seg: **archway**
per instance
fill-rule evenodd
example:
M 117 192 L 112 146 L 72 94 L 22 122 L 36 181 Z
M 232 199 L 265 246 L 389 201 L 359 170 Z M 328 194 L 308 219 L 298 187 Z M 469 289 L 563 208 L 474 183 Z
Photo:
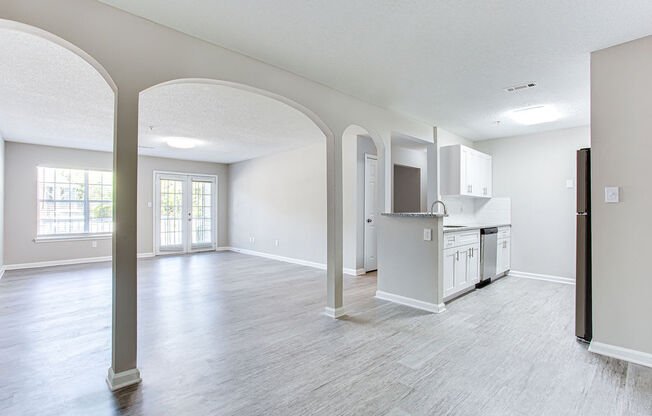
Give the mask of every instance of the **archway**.
M 117 86 L 105 68 L 96 60 L 77 46 L 45 30 L 18 22 L 0 19 L 0 30 L 3 48 L 7 48 L 0 70 L 14 73 L 3 78 L 3 104 L 10 104 L 11 108 L 4 107 L 0 112 L 8 118 L 0 119 L 0 129 L 4 130 L 7 141 L 13 142 L 12 147 L 24 146 L 20 151 L 23 158 L 12 170 L 12 180 L 21 177 L 16 171 L 21 168 L 39 189 L 37 198 L 20 202 L 12 200 L 11 205 L 24 205 L 16 209 L 26 210 L 26 205 L 34 204 L 36 215 L 31 255 L 38 255 L 40 262 L 51 265 L 113 260 L 111 286 L 115 296 L 117 261 L 115 255 L 116 234 L 121 234 L 114 228 L 116 213 L 115 148 L 117 141 Z M 110 385 L 114 368 L 129 367 L 130 363 L 116 362 L 115 347 L 116 332 L 121 328 L 116 318 L 117 306 L 113 301 L 112 312 L 113 348 L 108 380 Z M 22 268 L 27 261 L 16 260 L 28 246 L 16 244 L 8 261 L 21 263 L 12 268 Z M 20 225 L 11 212 L 2 211 L 11 218 L 9 225 Z M 132 375 L 131 382 L 141 381 L 136 370 Z M 19 232 L 9 231 L 18 240 Z M 22 192 L 33 197 L 32 192 Z
M 280 95 L 239 83 L 203 78 L 189 78 L 167 81 L 150 87 L 140 92 L 139 133 L 140 154 L 165 156 L 162 152 L 171 152 L 169 138 L 186 140 L 193 149 L 174 150 L 174 154 L 185 158 L 232 165 L 240 162 L 299 147 L 298 137 L 311 137 L 310 142 L 321 142 L 320 174 L 323 181 L 323 204 L 314 210 L 322 212 L 316 231 L 308 224 L 306 228 L 276 225 L 276 230 L 256 235 L 256 230 L 236 233 L 229 229 L 230 246 L 234 250 L 289 259 L 295 256 L 304 263 L 327 269 L 327 314 L 334 317 L 341 311 L 341 290 L 336 289 L 337 281 L 331 247 L 334 243 L 332 234 L 334 219 L 328 215 L 334 198 L 326 190 L 326 183 L 333 181 L 327 170 L 327 155 L 332 155 L 334 134 L 316 114 L 301 104 Z M 247 215 L 255 225 L 258 216 L 229 195 L 229 226 L 239 231 L 246 228 L 240 218 Z M 322 235 L 319 252 L 316 257 L 313 243 L 304 237 L 304 243 L 291 255 L 285 250 L 297 241 L 301 232 L 306 235 Z M 218 236 L 220 246 L 226 245 L 226 241 Z M 160 223 L 160 219 L 155 219 L 153 229 Z M 147 107 L 162 111 L 151 111 Z

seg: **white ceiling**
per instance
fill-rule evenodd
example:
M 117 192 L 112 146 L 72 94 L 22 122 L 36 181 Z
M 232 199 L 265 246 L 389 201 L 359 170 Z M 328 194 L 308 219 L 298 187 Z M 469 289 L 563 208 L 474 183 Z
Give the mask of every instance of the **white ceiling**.
M 113 135 L 114 93 L 104 79 L 91 65 L 74 53 L 48 40 L 18 31 L 0 29 L 0 131 L 5 139 L 20 142 L 107 151 L 112 151 Z
M 142 93 L 140 99 L 139 124 L 139 142 L 141 154 L 184 159 L 231 163 L 263 156 L 308 145 L 326 139 L 320 129 L 303 113 L 277 100 L 258 94 L 222 85 L 195 83 L 181 83 L 158 86 Z M 197 139 L 199 143 L 194 149 L 172 149 L 166 143 L 166 138 L 179 136 Z
M 154 156 L 225 163 L 231 163 L 292 149 L 325 139 L 323 134 L 309 118 L 297 110 L 276 100 L 257 94 L 229 87 L 210 84 L 184 83 L 163 85 L 143 92 L 140 99 L 139 134 L 140 153 Z M 6 140 L 19 142 L 111 152 L 113 143 L 114 94 L 110 87 L 93 67 L 74 53 L 52 42 L 30 34 L 0 28 L 0 133 Z M 197 148 L 184 150 L 171 148 L 165 143 L 168 136 L 190 137 L 198 141 Z
M 190 7 L 186 2 L 153 0 L 100 0 L 140 16 L 284 68 L 386 108 L 412 115 L 471 139 L 483 139 L 589 124 L 589 52 L 652 33 L 652 0 L 608 0 L 543 1 L 539 0 L 432 1 L 359 0 L 346 2 L 326 0 L 281 0 L 269 2 L 254 0 L 195 0 Z M 554 104 L 564 116 L 558 121 L 529 127 L 515 124 L 506 115 L 509 110 L 542 104 Z M 533 81 L 538 84 L 536 88 L 511 94 L 502 90 L 506 87 Z

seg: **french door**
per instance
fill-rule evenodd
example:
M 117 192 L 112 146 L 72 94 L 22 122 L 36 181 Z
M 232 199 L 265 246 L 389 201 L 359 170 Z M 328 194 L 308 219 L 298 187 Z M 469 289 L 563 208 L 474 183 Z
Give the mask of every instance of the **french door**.
M 178 174 L 155 172 L 155 199 L 156 203 L 155 230 L 155 254 L 186 253 L 209 250 L 214 250 L 216 246 L 217 232 L 216 224 L 217 220 L 216 200 L 217 182 L 215 176 Z

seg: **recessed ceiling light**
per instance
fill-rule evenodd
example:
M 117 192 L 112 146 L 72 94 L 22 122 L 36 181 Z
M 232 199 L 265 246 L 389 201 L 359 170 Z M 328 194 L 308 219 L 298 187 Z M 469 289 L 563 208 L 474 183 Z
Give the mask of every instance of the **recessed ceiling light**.
M 182 137 L 169 137 L 166 141 L 168 146 L 179 149 L 190 149 L 196 147 L 199 141 L 193 139 Z
M 554 121 L 559 119 L 559 114 L 554 107 L 546 105 L 532 107 L 511 111 L 510 116 L 517 122 L 526 125 L 532 125 Z

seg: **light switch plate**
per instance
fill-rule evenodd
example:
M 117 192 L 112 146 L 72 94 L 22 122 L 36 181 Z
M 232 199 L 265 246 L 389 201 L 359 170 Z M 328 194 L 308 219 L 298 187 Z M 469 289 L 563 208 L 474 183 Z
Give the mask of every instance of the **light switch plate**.
M 617 187 L 605 187 L 605 203 L 618 203 L 619 201 L 619 188 Z
M 152 208 L 152 202 L 147 202 L 147 206 L 148 208 Z
M 574 188 L 574 180 L 572 179 L 567 179 L 566 182 L 566 187 L 569 188 L 569 189 Z
M 423 233 L 423 237 L 424 241 L 431 241 L 432 239 L 432 229 L 426 228 L 425 228 Z

